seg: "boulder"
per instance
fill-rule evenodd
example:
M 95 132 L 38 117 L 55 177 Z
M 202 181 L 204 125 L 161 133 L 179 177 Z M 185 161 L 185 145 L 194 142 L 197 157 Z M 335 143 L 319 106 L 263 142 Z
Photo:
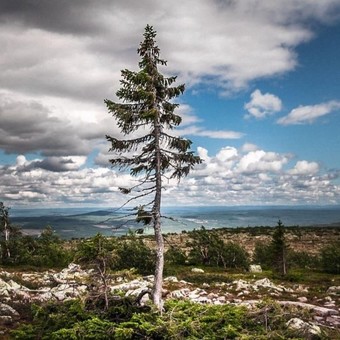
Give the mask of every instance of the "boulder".
M 261 273 L 262 271 L 262 269 L 260 265 L 250 265 L 249 268 L 249 272 L 252 273 Z
M 191 272 L 196 273 L 204 273 L 204 270 L 199 268 L 193 268 L 192 267 Z
M 322 333 L 320 327 L 310 322 L 306 322 L 298 318 L 291 318 L 286 324 L 289 329 L 297 331 L 300 334 L 308 337 L 313 336 L 318 336 Z

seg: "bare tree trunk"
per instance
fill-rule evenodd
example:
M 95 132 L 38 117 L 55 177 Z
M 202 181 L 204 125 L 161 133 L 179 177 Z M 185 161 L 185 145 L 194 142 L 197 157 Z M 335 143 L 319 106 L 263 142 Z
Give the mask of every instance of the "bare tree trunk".
M 11 256 L 9 246 L 10 231 L 8 227 L 7 219 L 5 217 L 4 222 L 4 232 L 6 248 L 6 254 L 7 258 L 10 258 Z
M 161 204 L 162 176 L 161 178 L 161 161 L 160 138 L 160 129 L 159 116 L 155 125 L 156 160 L 156 169 L 155 173 L 156 183 L 156 190 L 154 204 L 153 208 L 154 226 L 155 237 L 157 249 L 156 250 L 156 261 L 155 276 L 153 290 L 153 301 L 160 312 L 163 304 L 162 299 L 163 270 L 164 268 L 164 240 L 162 235 L 161 226 L 161 216 L 160 212 Z

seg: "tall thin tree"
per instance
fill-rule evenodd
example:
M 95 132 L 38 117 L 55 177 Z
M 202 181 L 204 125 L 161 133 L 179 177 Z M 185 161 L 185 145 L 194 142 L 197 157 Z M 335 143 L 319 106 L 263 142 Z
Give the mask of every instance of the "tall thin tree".
M 1 242 L 3 247 L 3 249 L 1 249 L 2 254 L 1 255 L 2 258 L 9 259 L 11 256 L 10 248 L 9 244 L 10 240 L 11 227 L 9 217 L 9 208 L 4 205 L 3 202 L 0 202 L 0 232 L 3 239 L 3 242 Z M 1 248 L 1 243 L 0 246 Z
M 188 174 L 195 164 L 199 164 L 202 160 L 190 151 L 191 141 L 181 137 L 171 135 L 170 131 L 181 123 L 181 117 L 174 112 L 178 105 L 171 100 L 184 93 L 185 85 L 171 86 L 176 80 L 176 76 L 166 77 L 160 73 L 158 66 L 166 66 L 167 62 L 160 58 L 160 50 L 155 41 L 156 33 L 152 26 L 147 25 L 144 34 L 144 38 L 137 51 L 140 57 L 139 71 L 135 72 L 126 69 L 121 71 L 122 78 L 120 88 L 116 94 L 121 102 L 113 102 L 109 100 L 105 100 L 108 110 L 114 117 L 125 138 L 106 137 L 111 144 L 110 151 L 114 152 L 114 157 L 110 161 L 113 166 L 117 166 L 121 169 L 129 169 L 131 174 L 137 177 L 137 185 L 127 188 L 119 188 L 123 193 L 129 194 L 133 191 L 137 191 L 136 195 L 129 199 L 128 202 L 151 195 L 151 200 L 138 208 L 136 212 L 137 221 L 153 225 L 156 243 L 156 260 L 155 279 L 152 293 L 153 301 L 158 309 L 162 309 L 162 292 L 164 257 L 164 242 L 161 227 L 161 207 L 162 185 L 164 179 L 175 178 L 179 180 Z

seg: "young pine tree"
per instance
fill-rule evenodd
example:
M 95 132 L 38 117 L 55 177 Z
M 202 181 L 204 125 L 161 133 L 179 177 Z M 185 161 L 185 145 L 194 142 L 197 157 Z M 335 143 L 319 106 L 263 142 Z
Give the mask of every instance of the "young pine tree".
M 287 260 L 288 246 L 285 239 L 285 231 L 284 226 L 280 220 L 279 220 L 274 232 L 270 246 L 272 258 L 273 270 L 280 275 L 283 276 L 287 275 Z
M 175 178 L 179 180 L 188 174 L 195 164 L 201 163 L 201 159 L 188 151 L 192 141 L 183 138 L 171 135 L 170 131 L 181 123 L 181 117 L 174 113 L 178 105 L 171 100 L 184 93 L 184 85 L 172 86 L 176 80 L 176 77 L 166 77 L 159 72 L 158 66 L 166 66 L 166 61 L 160 58 L 160 50 L 155 42 L 156 32 L 152 26 L 147 25 L 144 34 L 144 40 L 140 45 L 137 51 L 140 57 L 139 71 L 135 72 L 126 69 L 122 71 L 121 88 L 115 93 L 122 102 L 113 102 L 109 100 L 105 100 L 108 109 L 115 119 L 122 133 L 129 138 L 119 139 L 106 135 L 107 140 L 112 144 L 110 151 L 115 153 L 114 158 L 110 160 L 113 166 L 117 166 L 121 169 L 130 169 L 131 175 L 138 176 L 138 184 L 131 188 L 119 188 L 123 193 L 127 194 L 138 189 L 138 194 L 128 201 L 151 195 L 151 200 L 137 209 L 137 221 L 153 225 L 157 247 L 156 256 L 155 280 L 152 294 L 154 303 L 158 309 L 162 309 L 162 299 L 161 294 L 163 278 L 164 256 L 164 242 L 161 230 L 161 206 L 162 182 L 164 178 Z

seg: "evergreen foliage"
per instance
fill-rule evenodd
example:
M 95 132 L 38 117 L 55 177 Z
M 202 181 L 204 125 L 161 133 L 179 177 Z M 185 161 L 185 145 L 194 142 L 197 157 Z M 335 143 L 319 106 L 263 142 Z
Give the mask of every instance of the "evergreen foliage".
M 120 189 L 122 193 L 127 194 L 137 191 L 137 195 L 128 199 L 127 203 L 138 198 L 145 198 L 149 195 L 153 196 L 150 201 L 137 208 L 137 220 L 147 224 L 153 224 L 157 246 L 156 255 L 155 283 L 153 291 L 153 301 L 161 309 L 161 292 L 164 262 L 164 242 L 161 232 L 161 204 L 162 182 L 164 178 L 175 178 L 179 180 L 188 174 L 195 164 L 201 163 L 201 159 L 189 151 L 191 141 L 180 137 L 171 135 L 170 132 L 181 123 L 181 117 L 174 112 L 178 105 L 172 101 L 184 92 L 184 85 L 173 86 L 176 80 L 176 76 L 166 77 L 160 73 L 159 67 L 166 66 L 167 62 L 160 58 L 160 50 L 155 41 L 156 33 L 152 26 L 147 25 L 144 34 L 144 38 L 137 51 L 140 57 L 139 71 L 122 70 L 121 87 L 116 94 L 120 102 L 114 102 L 110 100 L 105 100 L 108 110 L 113 115 L 122 133 L 127 137 L 119 139 L 111 136 L 105 136 L 111 144 L 110 151 L 114 153 L 114 157 L 110 161 L 113 166 L 117 166 L 122 170 L 129 169 L 131 175 L 137 176 L 137 184 L 132 187 Z
M 65 267 L 73 260 L 73 250 L 65 248 L 63 242 L 58 235 L 56 235 L 51 227 L 47 226 L 38 237 L 23 235 L 19 227 L 15 226 L 10 222 L 9 209 L 0 201 L 0 263 L 6 265 L 28 265 L 40 267 Z
M 201 229 L 190 232 L 191 241 L 187 244 L 190 248 L 189 257 L 189 262 L 196 265 L 201 265 L 214 266 L 228 268 L 240 268 L 247 269 L 249 262 L 249 257 L 246 251 L 242 247 L 235 243 L 231 242 L 225 242 L 216 231 L 212 230 L 208 231 L 202 225 Z
M 323 270 L 328 273 L 336 274 L 340 274 L 340 241 L 338 240 L 333 243 L 326 246 L 321 250 L 321 262 Z
M 127 269 L 134 268 L 141 274 L 147 275 L 153 273 L 155 269 L 155 252 L 148 247 L 143 241 L 134 234 L 130 234 L 129 239 L 119 242 L 116 251 L 116 269 Z
M 286 276 L 288 271 L 287 266 L 287 262 L 288 246 L 285 239 L 285 231 L 284 226 L 280 220 L 275 228 L 270 246 L 271 252 L 272 263 L 272 267 L 273 271 L 282 276 Z

